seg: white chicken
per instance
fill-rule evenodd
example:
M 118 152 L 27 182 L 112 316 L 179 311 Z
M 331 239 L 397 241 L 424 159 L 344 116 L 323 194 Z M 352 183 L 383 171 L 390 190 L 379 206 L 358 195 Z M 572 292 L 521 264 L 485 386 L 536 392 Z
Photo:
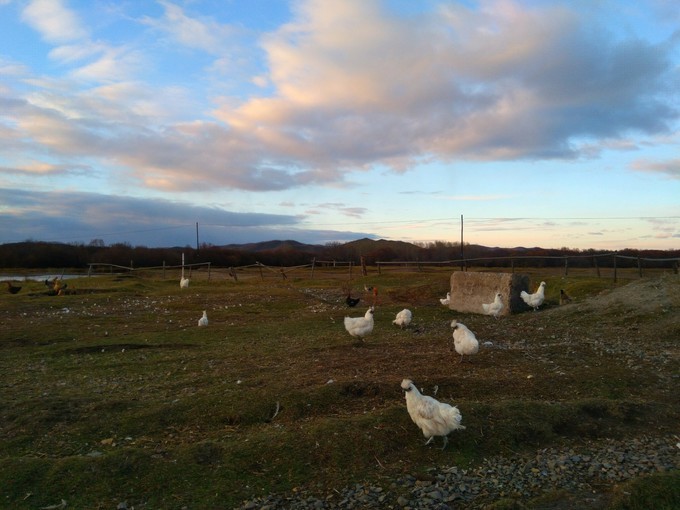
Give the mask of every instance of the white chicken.
M 460 362 L 462 362 L 464 355 L 472 355 L 477 353 L 479 349 L 479 343 L 474 333 L 463 324 L 455 320 L 450 323 L 453 330 L 454 347 L 457 353 L 461 355 Z
M 180 280 L 180 288 L 184 289 L 189 287 L 189 282 L 190 282 L 189 278 L 185 278 L 182 276 Z
M 532 294 L 530 294 L 525 291 L 521 291 L 520 295 L 524 302 L 535 310 L 537 310 L 543 303 L 545 299 L 545 290 L 546 284 L 543 280 L 539 286 L 536 292 Z
M 370 306 L 364 316 L 355 318 L 346 316 L 344 319 L 344 324 L 345 328 L 350 335 L 357 338 L 361 341 L 372 332 L 374 325 L 374 308 Z
M 451 298 L 450 292 L 447 292 L 446 298 L 440 298 L 440 303 L 443 305 L 448 306 L 450 303 L 450 296 Z
M 208 321 L 207 312 L 205 311 L 204 310 L 202 316 L 198 321 L 198 325 L 199 327 L 208 326 Z
M 443 450 L 446 446 L 448 442 L 448 434 L 455 430 L 461 430 L 466 428 L 461 424 L 462 416 L 457 407 L 444 403 L 440 402 L 429 396 L 422 395 L 412 381 L 408 379 L 404 379 L 401 384 L 401 388 L 404 390 L 407 407 L 407 410 L 412 420 L 422 431 L 424 436 L 428 439 L 426 445 L 430 443 L 436 436 L 442 436 L 444 440 Z
M 493 303 L 486 304 L 482 304 L 482 307 L 485 314 L 493 316 L 497 319 L 504 306 L 501 293 L 499 291 L 495 296 Z
M 412 313 L 409 309 L 404 309 L 396 314 L 396 318 L 392 323 L 397 325 L 401 328 L 408 327 L 412 319 Z

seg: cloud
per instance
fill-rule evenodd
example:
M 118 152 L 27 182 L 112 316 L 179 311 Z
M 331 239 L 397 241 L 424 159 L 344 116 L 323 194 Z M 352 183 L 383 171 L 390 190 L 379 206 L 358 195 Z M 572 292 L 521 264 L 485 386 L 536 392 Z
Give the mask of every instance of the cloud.
M 224 50 L 224 42 L 230 38 L 237 30 L 233 27 L 219 23 L 210 18 L 198 19 L 187 15 L 182 8 L 171 2 L 164 0 L 157 0 L 164 10 L 164 15 L 160 18 L 153 18 L 149 16 L 144 16 L 141 22 L 165 33 L 175 42 L 187 47 L 200 50 L 214 54 L 221 54 Z
M 60 43 L 76 40 L 86 37 L 88 32 L 84 27 L 76 14 L 65 6 L 61 0 L 31 0 L 24 8 L 22 12 L 22 19 L 40 33 L 47 42 Z
M 298 161 L 300 166 L 313 166 L 330 178 L 338 178 L 345 170 L 361 170 L 372 164 L 386 164 L 400 172 L 425 155 L 445 161 L 455 159 L 535 159 L 579 157 L 579 143 L 585 139 L 615 139 L 635 130 L 648 133 L 667 132 L 679 113 L 658 95 L 667 90 L 672 80 L 669 45 L 612 37 L 592 18 L 563 6 L 528 8 L 515 2 L 482 2 L 482 9 L 474 10 L 458 5 L 447 5 L 438 12 L 412 19 L 401 18 L 369 2 L 344 2 L 331 5 L 318 1 L 299 2 L 296 18 L 262 40 L 270 61 L 270 80 L 277 92 L 271 97 L 253 97 L 239 105 L 220 108 L 215 115 L 236 130 L 255 133 L 272 156 Z
M 298 227 L 300 218 L 296 216 L 256 213 L 237 213 L 214 207 L 203 207 L 167 200 L 104 195 L 92 193 L 61 191 L 47 193 L 0 188 L 0 243 L 17 242 L 30 239 L 64 242 L 88 243 L 93 239 L 102 239 L 108 244 L 123 242 L 148 247 L 194 245 L 196 237 L 196 223 L 199 224 L 200 242 L 218 245 L 261 241 L 273 239 L 291 239 L 318 244 L 334 241 L 344 241 L 364 237 L 374 237 L 372 233 L 325 230 L 304 230 Z
M 141 18 L 143 24 L 190 48 L 212 55 L 215 60 L 201 71 L 217 75 L 196 77 L 196 83 L 209 82 L 209 87 L 200 86 L 194 96 L 180 86 L 156 87 L 142 71 L 152 55 L 138 42 L 123 46 L 93 41 L 77 17 L 59 1 L 34 0 L 23 11 L 23 19 L 57 46 L 49 55 L 69 67 L 69 74 L 59 80 L 34 77 L 10 96 L 18 102 L 2 114 L 12 142 L 35 146 L 39 152 L 106 168 L 139 185 L 164 192 L 227 189 L 254 191 L 285 190 L 313 185 L 348 186 L 353 174 L 381 166 L 402 173 L 423 160 L 447 162 L 462 160 L 573 158 L 593 155 L 600 139 L 612 144 L 634 132 L 665 134 L 678 117 L 671 53 L 677 48 L 672 41 L 649 42 L 630 35 L 607 34 L 595 17 L 567 5 L 525 5 L 510 0 L 481 2 L 473 8 L 447 2 L 433 11 L 405 15 L 388 10 L 388 4 L 358 0 L 331 3 L 319 0 L 296 1 L 291 21 L 262 36 L 259 44 L 267 59 L 250 77 L 248 91 L 231 96 L 229 83 L 216 90 L 217 77 L 225 78 L 223 63 L 243 59 L 229 45 L 235 29 L 208 16 L 194 17 L 174 3 L 163 0 L 161 16 Z M 80 88 L 82 82 L 96 82 L 89 88 Z
M 657 161 L 637 160 L 631 164 L 631 168 L 636 171 L 648 173 L 656 173 L 664 175 L 673 179 L 680 179 L 680 159 L 672 159 L 665 161 Z
M 8 173 L 32 175 L 67 175 L 69 174 L 76 175 L 84 173 L 91 169 L 82 165 L 52 164 L 39 161 L 32 161 L 16 167 L 0 167 L 0 173 Z

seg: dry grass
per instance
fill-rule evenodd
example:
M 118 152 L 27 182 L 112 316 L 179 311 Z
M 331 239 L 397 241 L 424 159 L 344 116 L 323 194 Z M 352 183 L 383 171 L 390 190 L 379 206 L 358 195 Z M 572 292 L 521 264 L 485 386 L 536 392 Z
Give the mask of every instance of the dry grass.
M 680 414 L 677 392 L 680 285 L 677 274 L 618 283 L 586 276 L 533 272 L 534 279 L 548 282 L 547 302 L 543 310 L 501 318 L 458 314 L 438 304 L 448 287 L 450 271 L 353 275 L 353 294 L 363 299 L 355 310 L 344 306 L 346 278 L 334 271 L 266 278 L 195 277 L 189 289 L 179 290 L 178 281 L 147 276 L 82 278 L 68 283 L 76 295 L 45 296 L 43 283 L 25 282 L 21 293 L 0 295 L 0 366 L 2 370 L 0 472 L 2 507 L 39 508 L 66 500 L 72 508 L 113 508 L 122 500 L 138 508 L 230 508 L 242 500 L 277 490 L 337 488 L 360 480 L 379 484 L 403 473 L 422 474 L 429 466 L 442 464 L 471 465 L 485 456 L 589 439 L 675 432 Z M 407 376 L 430 394 L 437 385 L 437 397 L 460 406 L 467 431 L 452 435 L 447 451 L 424 447 L 421 435 L 407 416 L 399 383 Z M 342 317 L 363 315 L 373 295 L 364 293 L 363 284 L 378 286 L 375 331 L 361 347 L 343 330 Z M 454 317 L 469 326 L 481 340 L 494 343 L 461 365 L 451 343 L 450 322 Z M 414 312 L 413 324 L 403 331 L 391 324 L 395 313 L 406 306 Z M 575 303 L 557 307 L 559 288 L 566 288 Z M 211 323 L 206 329 L 195 326 L 204 309 Z

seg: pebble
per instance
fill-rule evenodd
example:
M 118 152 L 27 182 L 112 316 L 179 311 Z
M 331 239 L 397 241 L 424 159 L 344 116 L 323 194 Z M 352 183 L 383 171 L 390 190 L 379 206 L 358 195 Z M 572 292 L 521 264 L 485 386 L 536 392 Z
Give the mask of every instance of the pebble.
M 326 495 L 308 494 L 299 489 L 295 494 L 274 494 L 243 502 L 236 510 L 248 510 L 256 508 L 307 510 L 389 509 L 406 510 L 465 508 L 481 508 L 502 497 L 510 497 L 523 501 L 539 496 L 542 492 L 559 487 L 569 491 L 592 491 L 603 483 L 619 483 L 649 473 L 680 469 L 680 449 L 677 445 L 677 436 L 653 438 L 644 436 L 640 438 L 587 443 L 581 448 L 570 447 L 542 449 L 533 455 L 499 456 L 486 459 L 477 467 L 468 469 L 446 466 L 431 468 L 428 473 L 428 480 L 419 480 L 409 474 L 390 481 L 383 487 L 357 484 Z

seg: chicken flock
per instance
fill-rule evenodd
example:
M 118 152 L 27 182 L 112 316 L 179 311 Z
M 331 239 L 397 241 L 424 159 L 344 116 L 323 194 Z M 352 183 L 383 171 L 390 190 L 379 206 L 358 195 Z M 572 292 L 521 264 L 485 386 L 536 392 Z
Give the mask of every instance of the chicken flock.
M 462 420 L 462 414 L 457 407 L 422 394 L 410 379 L 404 379 L 400 384 L 405 396 L 407 411 L 411 419 L 420 429 L 427 440 L 426 445 L 431 443 L 435 437 L 443 437 L 443 449 L 447 446 L 449 433 L 458 430 L 465 430 Z M 373 333 L 375 325 L 374 315 L 378 292 L 377 288 L 364 286 L 364 291 L 373 297 L 373 304 L 368 307 L 364 315 L 357 317 L 345 316 L 343 322 L 344 328 L 350 336 L 358 340 L 358 344 L 364 344 L 366 338 Z M 455 352 L 460 355 L 461 364 L 467 355 L 468 359 L 478 353 L 480 344 L 474 333 L 464 324 L 454 319 L 450 324 Z M 545 282 L 541 282 L 536 292 L 532 294 L 522 291 L 520 297 L 535 311 L 542 305 L 545 299 Z M 505 306 L 500 292 L 496 292 L 492 302 L 482 304 L 481 312 L 498 319 Z M 413 319 L 413 312 L 406 308 L 397 313 L 392 323 L 402 329 L 408 328 Z M 345 302 L 348 307 L 353 308 L 357 306 L 362 298 L 352 298 L 351 290 L 347 290 Z M 203 310 L 203 315 L 197 323 L 200 328 L 208 325 L 207 312 Z M 451 293 L 447 292 L 446 298 L 439 299 L 441 305 L 448 306 L 451 301 Z M 571 300 L 562 289 L 560 302 Z M 181 287 L 189 286 L 187 281 L 182 277 Z
M 421 431 L 429 444 L 437 437 L 443 437 L 443 449 L 447 446 L 449 433 L 458 430 L 466 430 L 462 423 L 462 414 L 458 408 L 447 403 L 441 402 L 430 396 L 422 394 L 411 379 L 405 378 L 401 383 L 401 388 L 404 392 L 407 411 L 411 419 Z M 363 316 L 357 317 L 345 316 L 343 322 L 345 329 L 350 336 L 358 340 L 359 344 L 364 344 L 366 338 L 374 332 L 375 322 L 374 316 L 376 308 L 378 292 L 376 287 L 364 286 L 364 290 L 373 300 Z M 464 323 L 453 319 L 450 324 L 452 331 L 453 345 L 456 352 L 460 356 L 459 363 L 479 353 L 480 343 L 473 332 Z M 521 299 L 536 312 L 545 301 L 546 282 L 541 282 L 536 291 L 531 294 L 523 290 L 520 294 Z M 481 313 L 498 319 L 505 306 L 500 292 L 496 292 L 492 302 L 482 304 Z M 401 330 L 409 328 L 412 323 L 414 314 L 411 310 L 404 308 L 396 314 L 392 324 L 398 326 Z M 61 293 L 68 286 L 57 277 L 52 280 L 45 280 L 45 284 L 53 293 Z M 353 298 L 348 290 L 345 301 L 348 307 L 353 308 L 360 302 L 360 298 Z M 202 315 L 196 324 L 202 328 L 209 326 L 207 311 L 203 310 Z M 560 304 L 565 304 L 572 301 L 562 288 L 560 294 Z M 22 289 L 7 281 L 8 292 L 15 294 Z M 442 305 L 447 306 L 451 303 L 451 293 L 447 292 L 446 298 L 438 299 Z M 190 281 L 182 274 L 179 287 L 186 290 Z
M 431 443 L 435 437 L 443 437 L 443 450 L 448 442 L 448 435 L 455 430 L 464 430 L 461 411 L 456 407 L 421 393 L 411 379 L 404 379 L 401 384 L 405 397 L 408 414 L 427 439 L 426 445 Z M 455 352 L 460 355 L 459 363 L 479 353 L 480 343 L 473 331 L 460 321 L 454 319 L 450 324 Z M 365 337 L 373 333 L 375 324 L 374 318 L 375 306 L 370 306 L 363 317 L 344 317 L 344 324 L 346 331 L 363 343 Z M 480 312 L 498 320 L 505 307 L 502 292 L 496 292 L 491 302 L 482 304 Z M 535 311 L 544 303 L 546 283 L 542 281 L 535 293 L 530 294 L 525 291 L 520 292 L 521 299 Z M 413 319 L 413 312 L 406 308 L 397 313 L 392 323 L 401 329 L 408 328 Z M 560 305 L 572 301 L 564 290 L 560 290 Z M 450 306 L 452 293 L 448 292 L 445 298 L 439 298 L 441 305 Z

